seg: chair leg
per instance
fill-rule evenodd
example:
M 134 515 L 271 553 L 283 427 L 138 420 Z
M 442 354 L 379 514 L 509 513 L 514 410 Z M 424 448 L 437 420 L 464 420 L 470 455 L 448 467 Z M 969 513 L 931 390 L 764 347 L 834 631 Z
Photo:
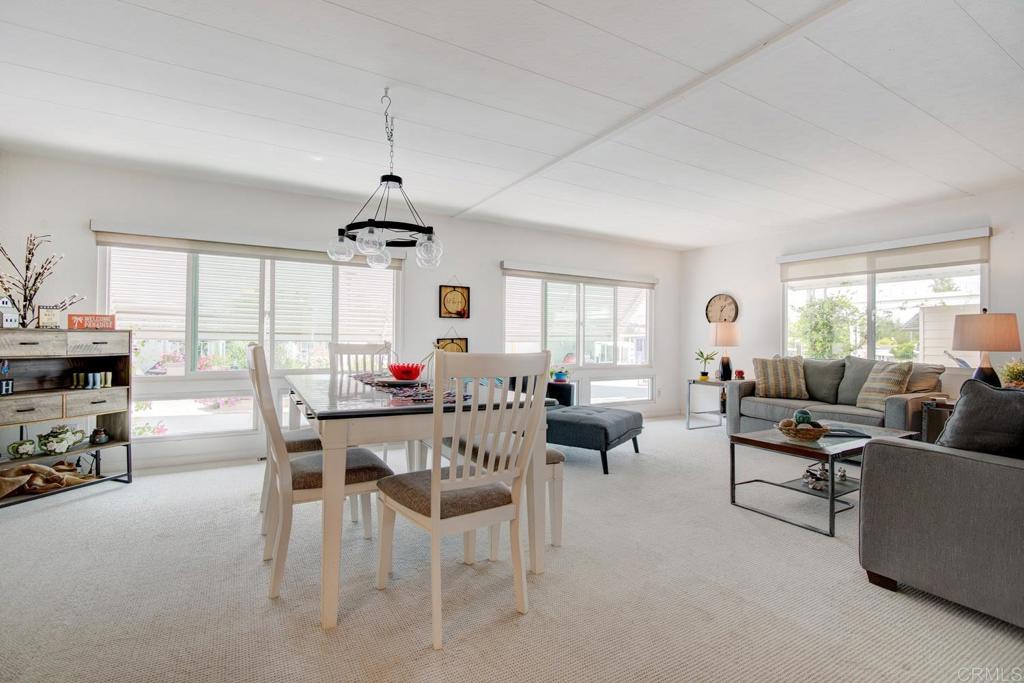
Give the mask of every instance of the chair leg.
M 499 550 L 501 526 L 499 522 L 499 524 L 490 525 L 490 553 L 489 560 L 492 562 L 497 562 L 499 558 Z
M 380 526 L 380 538 L 379 561 L 377 583 L 377 588 L 381 590 L 385 589 L 392 569 L 392 559 L 393 539 L 396 516 L 396 511 L 387 506 L 378 498 L 378 515 Z
M 432 631 L 433 649 L 441 650 L 443 646 L 442 615 L 441 588 L 441 534 L 434 530 L 431 534 L 431 583 L 432 605 Z
M 415 471 L 415 442 L 413 441 L 406 441 L 406 462 L 407 472 L 411 472 Z
M 632 439 L 632 443 L 634 448 L 634 452 L 639 455 L 639 449 L 637 437 L 633 437 Z
M 292 520 L 292 510 L 293 506 L 290 500 L 278 500 L 279 512 L 279 522 L 277 527 L 274 554 L 271 573 L 271 579 L 269 597 L 273 599 L 278 597 L 288 550 Z
M 476 530 L 472 530 L 464 532 L 464 564 L 469 565 L 475 565 L 476 535 L 477 537 Z
M 510 536 L 511 554 L 514 576 L 514 591 L 517 611 L 522 614 L 528 613 L 528 601 L 526 591 L 525 574 L 519 532 L 519 516 L 510 521 Z
M 547 483 L 549 498 L 549 512 L 551 527 L 552 545 L 557 547 L 561 546 L 562 540 L 563 506 L 563 480 L 560 476 L 549 479 Z
M 367 493 L 359 494 L 364 535 L 364 539 L 372 539 L 371 494 Z
M 275 524 L 275 519 L 269 509 L 271 505 L 271 501 L 276 492 L 276 472 L 271 459 L 268 455 L 264 478 L 263 492 L 261 502 L 260 510 L 263 515 L 261 526 L 261 534 L 265 536 L 268 534 L 268 530 Z
M 604 475 L 609 475 L 609 471 L 607 455 L 607 451 L 602 449 L 600 452 L 601 456 L 603 471 Z
M 271 480 L 271 457 L 266 457 L 265 468 L 261 491 L 261 495 L 259 509 L 261 513 L 265 512 Z M 265 522 L 261 533 L 265 535 Z
M 267 508 L 264 514 L 264 524 L 266 532 L 264 543 L 263 560 L 266 561 L 273 559 L 276 539 L 279 527 L 279 494 L 276 484 L 270 488 L 267 504 Z
M 385 443 L 382 448 L 382 459 L 384 460 L 385 464 L 388 464 L 388 445 L 389 444 Z
M 350 514 L 352 523 L 359 523 L 359 505 L 358 496 L 351 496 L 349 500 L 350 500 Z

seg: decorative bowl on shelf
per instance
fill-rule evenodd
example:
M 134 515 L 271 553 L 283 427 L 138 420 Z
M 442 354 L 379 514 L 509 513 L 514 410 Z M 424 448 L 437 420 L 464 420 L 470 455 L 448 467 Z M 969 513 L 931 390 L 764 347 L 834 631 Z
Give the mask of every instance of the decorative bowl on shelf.
M 16 441 L 8 445 L 7 450 L 8 455 L 13 459 L 28 458 L 36 454 L 36 443 L 33 439 Z
M 40 448 L 45 454 L 52 455 L 63 454 L 86 439 L 86 433 L 82 430 L 78 429 L 74 429 L 68 425 L 57 425 L 51 429 L 49 433 L 37 435 L 38 444 Z
M 781 421 L 776 428 L 787 437 L 796 441 L 805 442 L 816 442 L 830 431 L 829 427 L 813 422 L 809 423 L 798 423 L 791 419 Z
M 417 380 L 425 366 L 419 363 L 393 363 L 388 366 L 391 373 L 394 378 L 400 380 Z

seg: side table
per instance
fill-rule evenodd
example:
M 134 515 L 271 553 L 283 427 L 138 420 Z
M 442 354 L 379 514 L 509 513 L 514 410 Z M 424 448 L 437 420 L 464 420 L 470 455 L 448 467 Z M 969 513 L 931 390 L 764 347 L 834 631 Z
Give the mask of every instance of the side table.
M 955 402 L 942 398 L 922 401 L 922 413 L 921 440 L 928 443 L 935 443 L 945 424 L 955 407 Z
M 686 427 L 688 430 L 695 429 L 699 429 L 722 426 L 723 422 L 723 413 L 720 407 L 713 410 L 694 411 L 692 403 L 692 388 L 695 386 L 705 386 L 717 388 L 719 395 L 729 383 L 725 381 L 711 379 L 707 380 L 689 379 L 687 381 Z M 697 426 L 692 426 L 690 417 L 694 415 L 711 414 L 717 414 L 718 418 L 717 423 Z M 720 406 L 720 401 L 716 401 L 716 406 Z

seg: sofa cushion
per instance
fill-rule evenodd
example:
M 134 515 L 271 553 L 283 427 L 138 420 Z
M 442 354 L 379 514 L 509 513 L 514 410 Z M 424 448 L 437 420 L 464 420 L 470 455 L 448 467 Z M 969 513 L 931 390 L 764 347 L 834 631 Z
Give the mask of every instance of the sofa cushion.
M 807 408 L 811 413 L 814 420 L 832 420 L 872 426 L 884 426 L 884 412 L 840 404 L 834 405 L 816 404 Z
M 803 368 L 806 386 L 809 398 L 814 401 L 831 404 L 837 403 L 838 389 L 844 375 L 845 367 L 845 360 L 822 360 L 805 358 Z
M 573 406 L 552 410 L 547 413 L 547 442 L 557 444 L 602 451 L 625 437 L 638 435 L 643 430 L 643 417 L 641 413 L 629 410 L 591 406 Z
M 851 356 L 846 356 L 844 374 L 837 393 L 837 403 L 846 405 L 855 406 L 861 390 L 875 364 L 875 361 Z
M 805 399 L 788 399 L 747 396 L 742 399 L 740 405 L 740 415 L 776 422 L 792 417 L 796 410 L 815 405 L 815 402 Z
M 970 379 L 962 385 L 960 398 L 936 443 L 941 446 L 1014 458 L 1024 459 L 1024 391 L 996 388 L 978 380 Z
M 913 367 L 913 362 L 894 363 L 878 361 L 871 371 L 860 392 L 856 403 L 857 407 L 880 411 L 884 411 L 886 397 L 904 393 Z
M 800 356 L 790 357 L 776 357 L 770 359 L 760 358 L 753 358 L 756 382 L 755 395 L 759 397 L 765 397 L 791 399 L 807 399 L 808 395 L 803 370 L 803 360 Z
M 920 363 L 914 363 L 912 371 L 905 391 L 908 393 L 919 393 L 936 392 L 941 389 L 941 376 L 947 368 L 943 365 Z

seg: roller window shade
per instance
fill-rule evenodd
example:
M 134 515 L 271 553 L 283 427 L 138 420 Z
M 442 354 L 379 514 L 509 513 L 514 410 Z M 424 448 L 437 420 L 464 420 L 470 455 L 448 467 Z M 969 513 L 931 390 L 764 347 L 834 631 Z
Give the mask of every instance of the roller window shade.
M 783 261 L 780 265 L 782 282 L 844 276 L 983 263 L 987 263 L 989 259 L 989 237 L 977 237 L 976 238 L 948 241 L 899 248 L 800 260 Z
M 541 350 L 542 324 L 542 295 L 543 281 L 538 279 L 514 277 L 505 277 L 505 342 L 506 352 L 525 352 Z
M 359 343 L 381 341 L 393 342 L 395 273 L 389 270 L 353 269 L 343 268 L 338 271 L 339 275 L 338 310 L 338 341 L 344 343 Z
M 276 341 L 331 341 L 333 275 L 331 265 L 282 261 L 274 264 L 274 333 Z
M 110 249 L 109 272 L 109 312 L 116 315 L 118 328 L 135 330 L 140 338 L 184 340 L 186 328 L 187 306 L 187 254 L 115 247 Z
M 547 279 L 596 285 L 621 286 L 627 286 L 648 289 L 654 289 L 657 283 L 657 279 L 653 277 L 611 273 L 537 264 L 502 261 L 501 265 L 503 273 L 506 277 Z
M 257 341 L 259 337 L 261 260 L 254 258 L 239 258 L 204 254 L 197 256 L 197 291 L 196 295 L 197 313 L 197 329 L 200 340 L 228 340 Z

